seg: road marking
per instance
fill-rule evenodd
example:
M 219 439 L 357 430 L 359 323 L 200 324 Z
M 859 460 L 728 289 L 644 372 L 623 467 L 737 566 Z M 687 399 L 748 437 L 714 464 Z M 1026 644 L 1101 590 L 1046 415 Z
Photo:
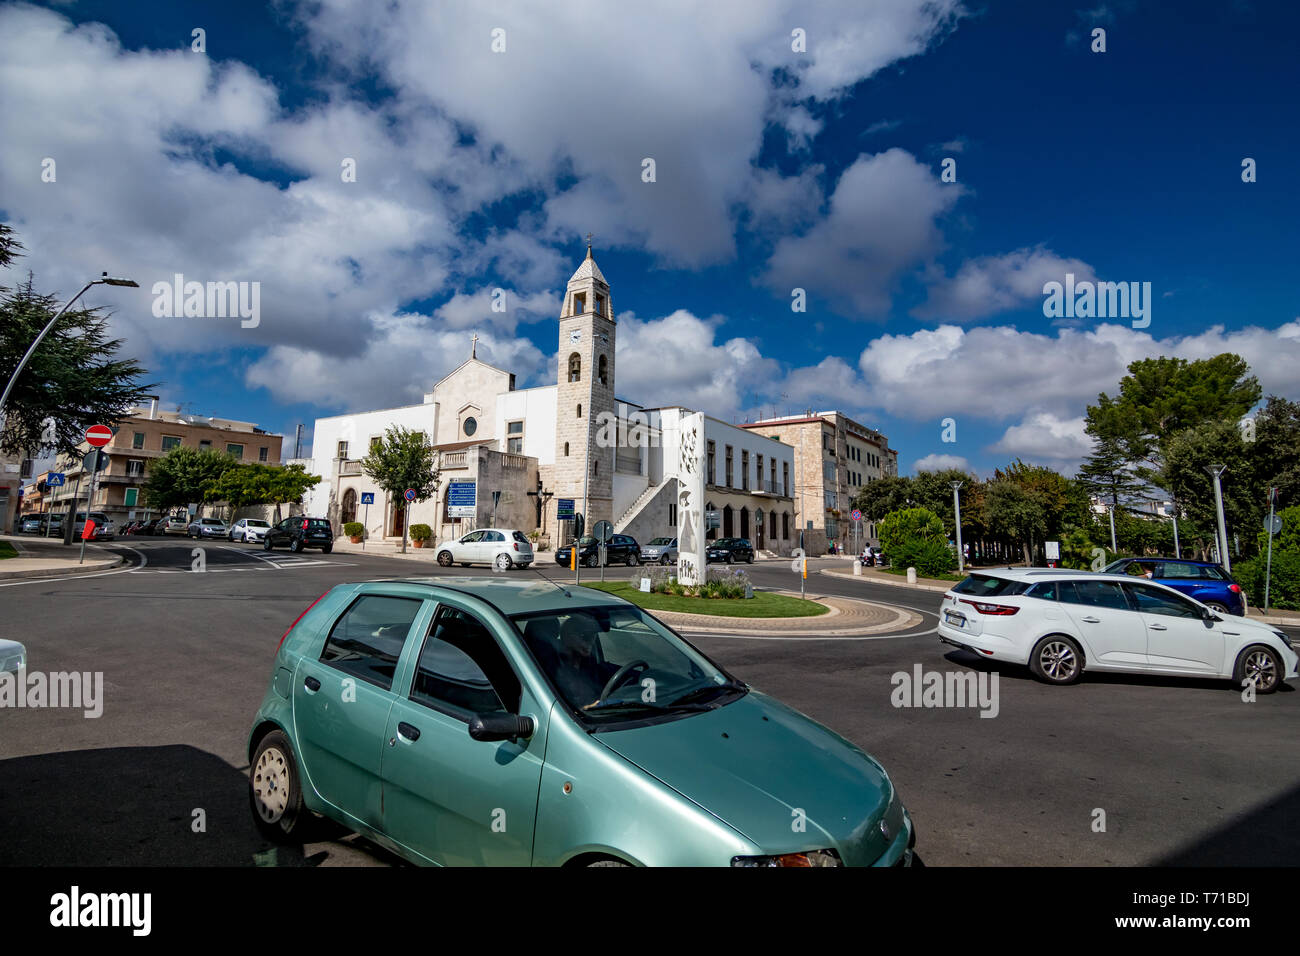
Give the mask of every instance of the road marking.
M 124 545 L 116 545 L 137 555 L 141 560 L 139 566 L 119 568 L 104 571 L 85 574 L 71 574 L 42 579 L 36 578 L 4 583 L 0 583 L 0 587 L 9 587 L 41 583 L 61 582 L 126 573 L 132 573 L 147 564 L 147 557 L 135 549 Z

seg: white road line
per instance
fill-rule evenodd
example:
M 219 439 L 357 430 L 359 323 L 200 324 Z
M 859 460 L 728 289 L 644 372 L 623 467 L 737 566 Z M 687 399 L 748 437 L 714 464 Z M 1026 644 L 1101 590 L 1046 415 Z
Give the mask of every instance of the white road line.
M 71 574 L 42 579 L 38 578 L 21 580 L 12 582 L 0 583 L 0 587 L 9 587 L 43 583 L 59 582 L 114 575 L 124 573 L 132 573 L 147 564 L 147 557 L 135 549 L 127 546 L 119 545 L 141 558 L 140 566 L 120 568 L 99 572 L 94 572 L 87 574 Z

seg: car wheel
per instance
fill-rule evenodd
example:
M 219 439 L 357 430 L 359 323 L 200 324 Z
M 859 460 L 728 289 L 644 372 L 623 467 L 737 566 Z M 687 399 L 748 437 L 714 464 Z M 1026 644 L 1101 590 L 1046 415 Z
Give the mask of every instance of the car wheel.
M 588 867 L 627 867 L 630 865 L 619 860 L 608 859 L 601 859 L 588 864 Z
M 753 564 L 754 560 L 754 556 L 752 552 L 747 555 L 746 560 L 746 564 Z
M 1232 612 L 1222 603 L 1210 601 L 1212 602 L 1204 602 L 1207 607 L 1217 614 L 1228 615 Z
M 728 553 L 725 560 L 728 565 L 734 564 L 734 555 Z
M 302 541 L 298 538 L 292 538 L 290 544 L 290 551 L 293 553 L 300 553 L 303 549 Z
M 327 554 L 331 553 L 332 549 L 332 544 L 321 547 L 322 553 Z
M 305 823 L 311 818 L 303 804 L 298 772 L 292 749 L 286 736 L 282 731 L 276 730 L 266 735 L 259 743 L 250 768 L 250 804 L 257 827 L 264 836 L 277 843 L 300 843 Z
M 1246 649 L 1239 657 L 1234 676 L 1235 682 L 1240 686 L 1249 681 L 1253 683 L 1257 694 L 1267 694 L 1276 691 L 1281 680 L 1282 664 L 1280 657 L 1273 649 L 1263 645 L 1254 645 Z
M 593 554 L 584 559 L 583 563 L 586 567 L 593 568 L 598 567 L 599 560 L 597 555 Z
M 669 565 L 670 561 L 669 555 L 665 554 L 660 559 L 659 563 L 663 565 Z
M 640 561 L 639 555 L 634 552 L 628 555 L 626 562 L 627 566 L 634 567 L 639 565 Z
M 273 550 L 273 546 L 271 538 L 268 536 L 264 538 L 263 545 L 265 551 L 269 552 Z
M 452 553 L 446 550 L 442 550 L 437 556 L 437 561 L 440 566 L 449 567 L 453 564 Z
M 503 571 L 507 571 L 512 567 L 513 562 L 509 555 L 504 553 L 499 553 L 494 560 L 495 567 L 499 570 Z
M 1081 675 L 1083 662 L 1082 653 L 1078 645 L 1071 639 L 1062 635 L 1049 635 L 1038 642 L 1030 656 L 1030 668 L 1036 677 L 1049 684 L 1066 685 L 1076 682 Z

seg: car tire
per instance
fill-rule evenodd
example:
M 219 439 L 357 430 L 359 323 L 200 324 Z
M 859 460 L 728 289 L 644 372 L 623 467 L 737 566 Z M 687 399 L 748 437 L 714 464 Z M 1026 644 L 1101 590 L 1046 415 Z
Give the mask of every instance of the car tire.
M 660 558 L 659 563 L 662 565 L 667 565 L 670 563 L 670 559 L 669 555 L 665 554 Z
M 1204 602 L 1207 607 L 1217 614 L 1228 616 L 1232 613 L 1226 606 L 1219 602 L 1211 601 L 1209 602 Z
M 626 563 L 630 567 L 635 567 L 639 565 L 640 561 L 639 555 L 634 552 L 628 555 Z
M 332 544 L 321 547 L 322 554 L 328 554 L 332 552 Z
M 249 771 L 249 794 L 250 806 L 257 829 L 269 840 L 282 844 L 301 844 L 311 816 L 303 803 L 299 776 L 292 748 L 286 735 L 279 729 L 264 736 L 256 748 Z
M 595 568 L 599 566 L 599 560 L 598 555 L 594 554 L 586 558 L 584 561 L 585 566 L 589 568 Z
M 1244 682 L 1253 676 L 1266 678 L 1255 680 L 1255 690 L 1257 694 L 1269 694 L 1275 692 L 1282 681 L 1283 669 L 1282 660 L 1275 650 L 1265 645 L 1251 645 L 1242 651 L 1238 658 L 1234 671 L 1234 683 L 1239 687 L 1244 686 Z
M 621 861 L 610 859 L 601 859 L 588 864 L 587 867 L 627 867 L 630 865 Z
M 1058 634 L 1043 637 L 1035 646 L 1030 656 L 1029 663 L 1030 669 L 1034 676 L 1045 683 L 1062 686 L 1072 684 L 1078 681 L 1083 672 L 1083 656 L 1079 645 L 1071 638 Z
M 728 553 L 726 557 L 725 562 L 729 565 L 734 564 L 734 554 Z
M 508 554 L 502 552 L 496 556 L 493 563 L 496 568 L 501 571 L 509 571 L 513 565 L 513 561 Z
M 269 552 L 273 550 L 273 544 L 271 538 L 268 536 L 264 538 L 263 545 L 265 551 Z
M 437 563 L 443 567 L 449 567 L 454 563 L 451 552 L 444 550 L 437 555 Z
M 297 554 L 302 552 L 303 546 L 301 539 L 294 537 L 296 538 L 291 539 L 289 548 L 291 552 Z
M 753 564 L 754 560 L 754 556 L 752 552 L 746 558 L 746 564 Z

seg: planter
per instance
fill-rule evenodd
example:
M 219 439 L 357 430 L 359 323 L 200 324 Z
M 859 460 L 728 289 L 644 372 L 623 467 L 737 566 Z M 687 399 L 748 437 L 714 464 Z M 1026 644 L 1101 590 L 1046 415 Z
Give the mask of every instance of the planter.
M 361 536 L 350 536 L 350 542 L 354 544 L 360 544 L 363 540 Z
M 427 542 L 425 539 L 421 539 L 417 540 L 413 540 L 413 546 L 418 549 L 422 549 L 426 546 Z

